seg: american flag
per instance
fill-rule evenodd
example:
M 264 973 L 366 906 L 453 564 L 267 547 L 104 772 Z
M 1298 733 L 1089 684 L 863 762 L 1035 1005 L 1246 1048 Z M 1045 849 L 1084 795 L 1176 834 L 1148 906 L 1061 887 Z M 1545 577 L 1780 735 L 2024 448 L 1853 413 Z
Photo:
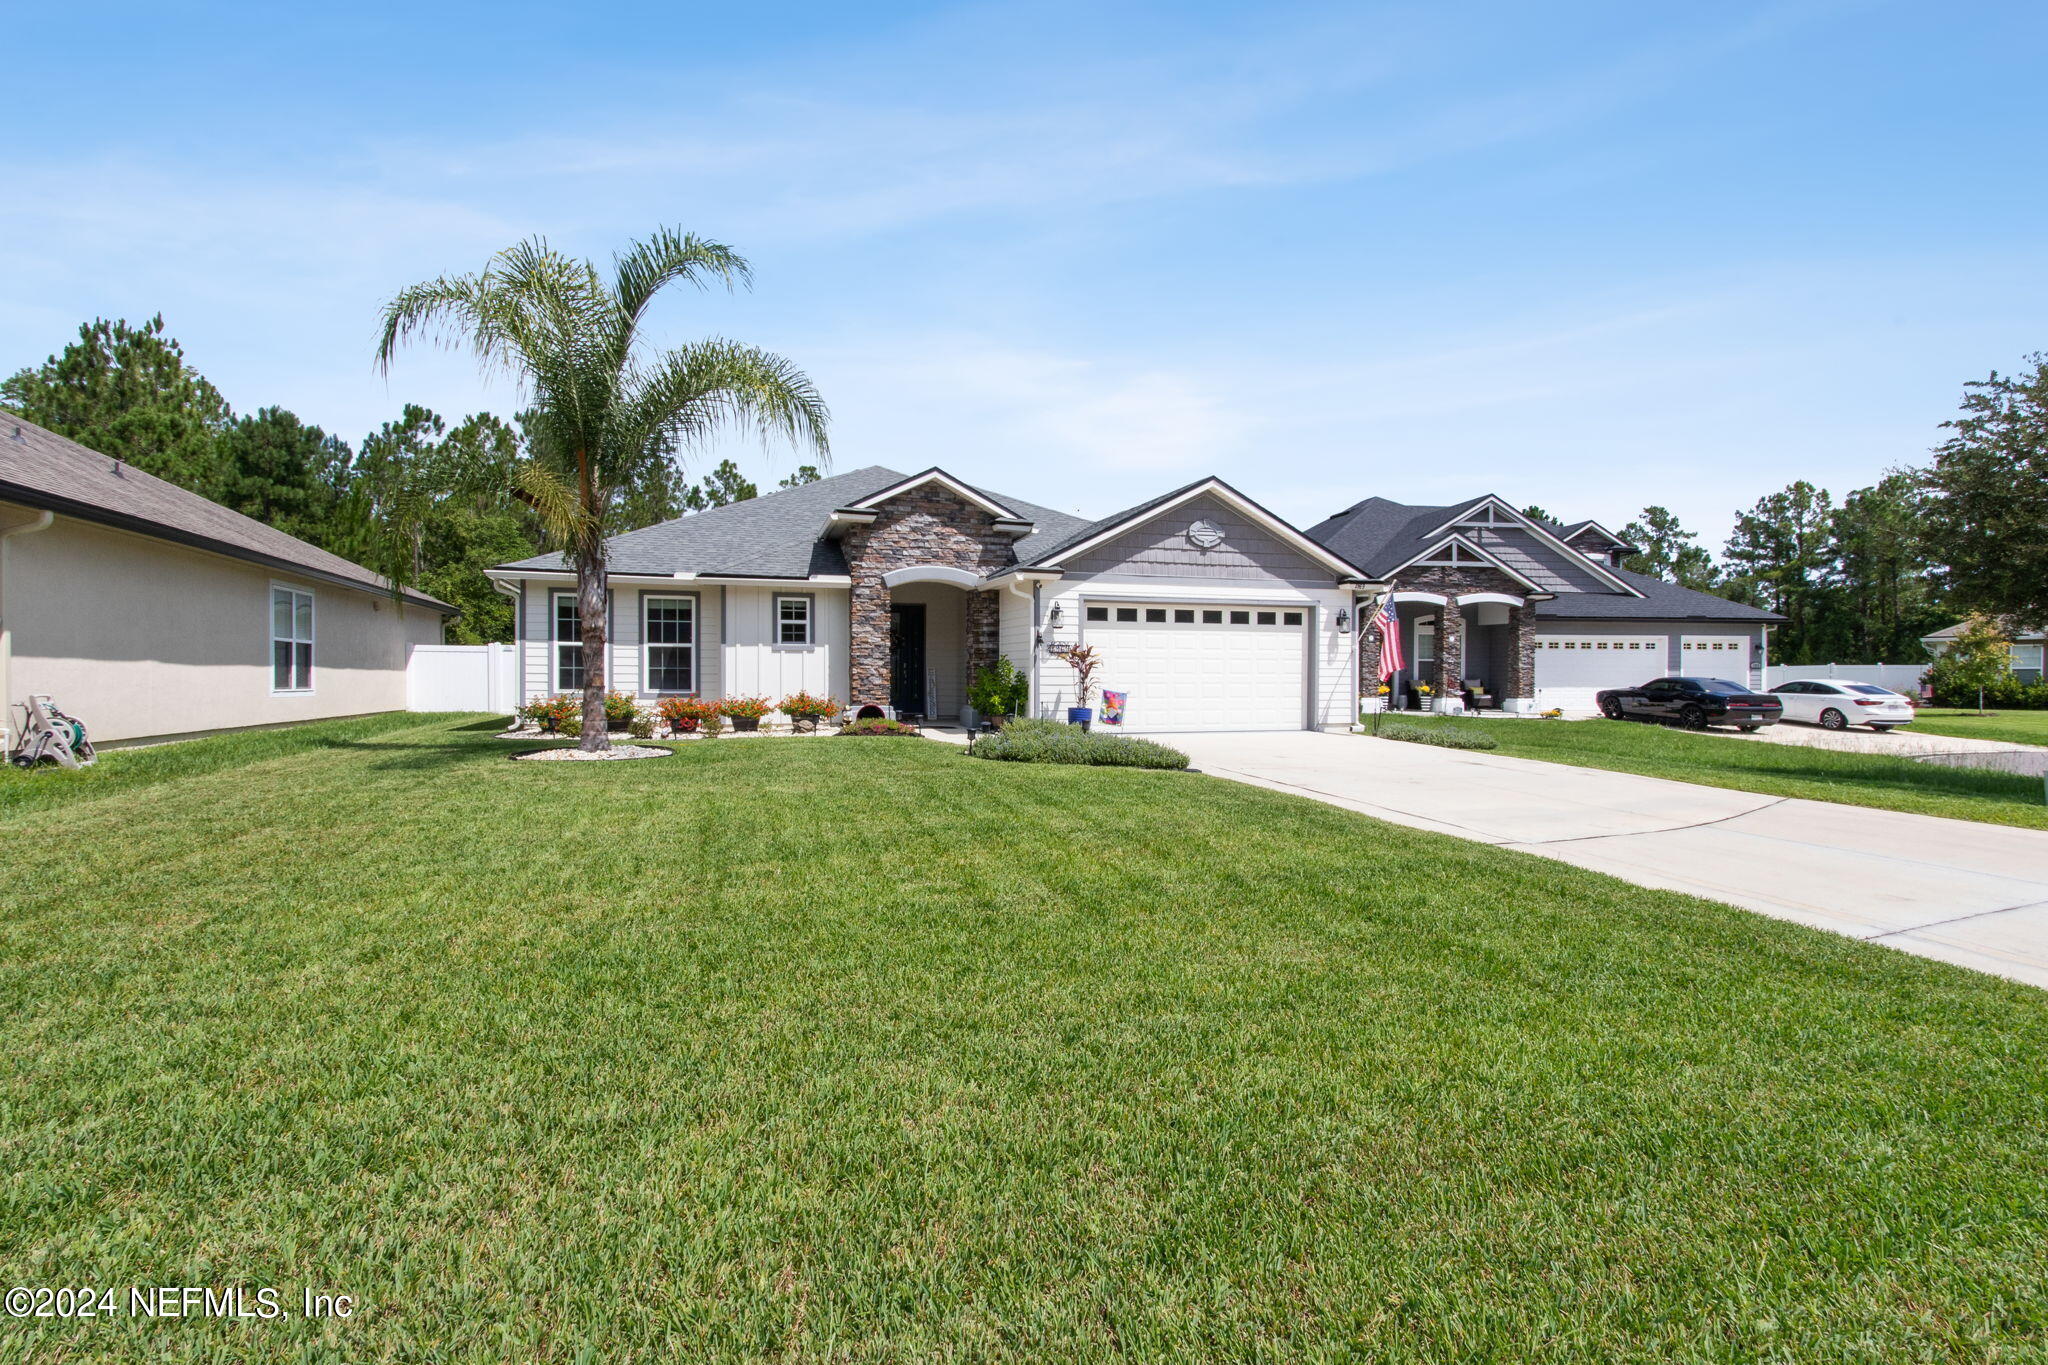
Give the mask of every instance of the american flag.
M 1401 650 L 1400 634 L 1396 619 L 1390 611 L 1388 604 L 1391 594 L 1387 597 L 1382 599 L 1370 624 L 1380 634 L 1381 642 L 1378 671 L 1379 680 L 1384 684 L 1398 671 L 1406 666 Z

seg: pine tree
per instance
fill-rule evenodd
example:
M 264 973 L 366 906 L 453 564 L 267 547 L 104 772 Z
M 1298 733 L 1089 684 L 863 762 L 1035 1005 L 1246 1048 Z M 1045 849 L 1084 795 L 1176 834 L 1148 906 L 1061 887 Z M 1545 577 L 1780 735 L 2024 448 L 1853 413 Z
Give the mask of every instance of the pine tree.
M 1718 577 L 1711 553 L 1697 544 L 1698 535 L 1684 529 L 1675 515 L 1660 505 L 1643 508 L 1640 518 L 1622 529 L 1622 538 L 1638 548 L 1638 552 L 1623 561 L 1625 569 L 1698 590 L 1710 590 L 1715 587 Z

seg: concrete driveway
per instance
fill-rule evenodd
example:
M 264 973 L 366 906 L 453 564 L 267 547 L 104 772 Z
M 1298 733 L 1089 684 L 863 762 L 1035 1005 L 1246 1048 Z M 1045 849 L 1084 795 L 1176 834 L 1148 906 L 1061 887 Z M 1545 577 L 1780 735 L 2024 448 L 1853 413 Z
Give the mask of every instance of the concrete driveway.
M 1621 773 L 1347 735 L 1292 732 L 1164 736 L 1209 774 L 1310 797 L 1381 819 L 1567 862 L 1649 887 L 1685 892 L 2048 988 L 2048 832 L 1748 793 Z

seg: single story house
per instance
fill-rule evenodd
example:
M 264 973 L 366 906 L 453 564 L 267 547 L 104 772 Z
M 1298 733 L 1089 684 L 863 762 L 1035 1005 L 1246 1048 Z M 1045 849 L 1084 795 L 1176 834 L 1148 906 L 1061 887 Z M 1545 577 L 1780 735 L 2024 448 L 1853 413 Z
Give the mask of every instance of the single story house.
M 2037 627 L 2022 627 L 2008 624 L 2003 627 L 2010 642 L 2008 649 L 2008 667 L 2020 681 L 2031 684 L 2042 679 L 2044 666 L 2044 644 L 2048 644 L 2048 633 Z M 1967 629 L 1969 622 L 1959 622 L 1922 638 L 1923 645 L 1933 654 L 1938 656 L 1951 646 Z
M 17 417 L 0 412 L 0 700 L 7 710 L 5 744 L 11 748 L 26 697 L 43 693 L 85 724 L 95 743 L 171 738 L 216 731 L 405 709 L 407 655 L 414 644 L 438 643 L 453 606 L 414 592 L 395 596 L 385 579 L 353 563 Z
M 1030 679 L 1033 713 L 1059 716 L 1074 700 L 1074 676 L 1057 651 L 1086 644 L 1102 654 L 1101 688 L 1123 694 L 1129 731 L 1284 730 L 1349 726 L 1362 683 L 1376 679 L 1377 641 L 1360 629 L 1372 601 L 1391 581 L 1403 627 L 1415 639 L 1409 676 L 1447 683 L 1479 675 L 1505 706 L 1530 711 L 1541 701 L 1590 706 L 1593 689 L 1682 669 L 1751 678 L 1761 662 L 1761 628 L 1778 617 L 1611 568 L 1625 545 L 1596 527 L 1546 528 L 1490 497 L 1462 507 L 1385 512 L 1396 505 L 1372 499 L 1304 533 L 1219 479 L 1205 478 L 1093 522 L 972 485 L 937 467 L 910 475 L 876 465 L 620 535 L 610 540 L 606 684 L 650 702 L 666 696 L 785 696 L 800 689 L 938 719 L 958 716 L 976 670 L 1006 656 Z M 585 680 L 574 574 L 559 553 L 494 567 L 498 588 L 515 600 L 524 697 L 578 690 Z M 1439 536 L 1415 529 L 1424 519 L 1445 523 Z
M 1489 493 L 1455 505 L 1415 506 L 1370 497 L 1310 528 L 1307 534 L 1394 588 L 1390 596 L 1402 635 L 1405 669 L 1391 684 L 1402 693 L 1425 681 L 1441 696 L 1447 688 L 1486 695 L 1508 710 L 1593 710 L 1595 692 L 1671 675 L 1712 676 L 1762 688 L 1770 628 L 1785 617 L 1621 568 L 1637 548 L 1592 520 L 1562 525 L 1530 517 Z M 1367 679 L 1377 679 L 1378 637 L 1366 643 Z

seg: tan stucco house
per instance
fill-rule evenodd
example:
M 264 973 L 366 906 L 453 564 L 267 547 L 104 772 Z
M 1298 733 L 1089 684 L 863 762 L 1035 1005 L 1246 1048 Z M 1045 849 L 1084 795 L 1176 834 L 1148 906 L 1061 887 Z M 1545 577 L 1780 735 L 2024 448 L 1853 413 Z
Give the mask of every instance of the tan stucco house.
M 86 725 L 97 745 L 405 709 L 407 656 L 413 645 L 439 643 L 453 606 L 416 593 L 394 595 L 385 579 L 346 560 L 17 417 L 0 413 L 0 693 L 10 747 L 28 695 L 45 694 Z

